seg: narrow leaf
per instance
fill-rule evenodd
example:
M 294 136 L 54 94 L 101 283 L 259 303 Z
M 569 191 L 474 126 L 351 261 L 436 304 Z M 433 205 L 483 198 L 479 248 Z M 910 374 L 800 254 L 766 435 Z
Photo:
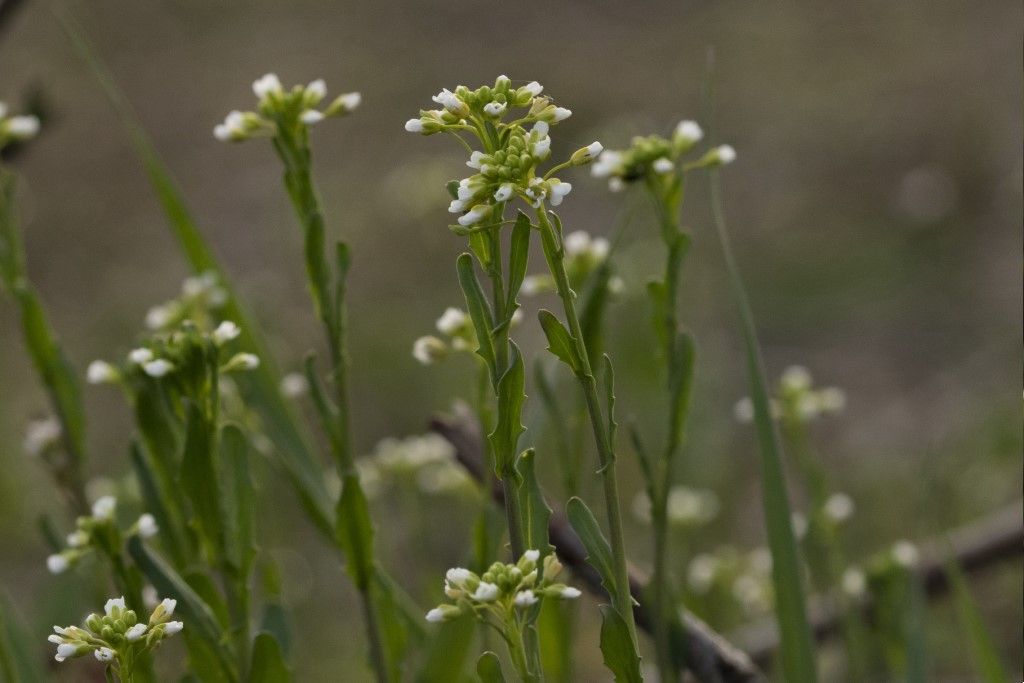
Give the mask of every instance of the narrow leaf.
M 146 501 L 146 510 L 154 516 L 160 530 L 159 539 L 163 548 L 172 558 L 176 566 L 181 567 L 186 564 L 188 555 L 186 542 L 183 537 L 184 533 L 180 523 L 181 512 L 177 505 L 178 501 L 170 499 L 158 484 L 155 470 L 151 459 L 138 442 L 133 440 L 130 447 L 130 456 L 143 500 Z
M 527 272 L 529 256 L 530 237 L 532 225 L 529 219 L 523 212 L 519 211 L 512 232 L 510 246 L 507 301 L 506 308 L 510 317 L 516 309 L 516 299 Z
M 969 648 L 980 680 L 986 683 L 1006 683 L 1010 677 L 1001 662 L 990 633 L 986 628 L 963 573 L 954 555 L 951 552 L 947 560 L 946 571 L 962 626 L 967 633 Z
M 283 656 L 282 649 L 272 634 L 265 632 L 260 632 L 255 638 L 253 644 L 252 659 L 247 680 L 251 683 L 287 683 L 293 679 Z
M 619 612 L 609 605 L 601 605 L 602 624 L 600 634 L 600 648 L 602 652 L 604 664 L 614 674 L 616 683 L 641 683 L 643 679 L 640 667 L 640 660 L 626 624 Z
M 491 444 L 495 459 L 496 474 L 501 478 L 514 474 L 514 462 L 519 436 L 526 429 L 521 420 L 522 406 L 526 398 L 525 391 L 525 374 L 521 354 L 516 344 L 510 341 L 511 355 L 510 365 L 498 381 L 497 388 L 497 420 L 495 428 L 488 437 Z
M 519 503 L 523 518 L 524 543 L 526 548 L 540 550 L 542 555 L 547 554 L 550 548 L 548 533 L 548 526 L 552 511 L 545 500 L 537 478 L 535 467 L 535 451 L 531 448 L 522 453 L 518 459 L 517 466 L 520 482 L 518 489 Z
M 576 353 L 574 341 L 569 332 L 551 312 L 542 308 L 538 313 L 539 320 L 548 342 L 548 350 L 569 366 L 574 373 L 579 375 L 581 371 L 581 363 Z
M 249 468 L 249 444 L 245 436 L 236 425 L 227 425 L 221 430 L 219 468 L 221 499 L 221 511 L 224 529 L 224 553 L 227 560 L 241 578 L 248 575 L 255 553 L 252 513 L 254 507 L 253 484 Z
M 198 407 L 193 402 L 186 402 L 186 439 L 181 464 L 181 485 L 192 504 L 194 525 L 204 540 L 204 545 L 211 557 L 219 557 L 221 546 L 221 513 L 218 502 L 220 498 L 213 448 L 214 442 L 211 426 Z
M 478 660 L 476 669 L 482 683 L 504 683 L 505 679 L 503 675 L 499 659 L 495 653 L 488 651 L 482 654 Z
M 34 654 L 36 650 L 35 644 L 28 636 L 27 629 L 23 626 L 27 623 L 18 616 L 6 595 L 0 593 L 0 679 L 14 683 L 31 683 L 47 679 Z
M 497 373 L 496 360 L 491 331 L 494 326 L 493 315 L 475 273 L 471 256 L 467 253 L 463 253 L 458 257 L 457 264 L 458 277 L 476 333 L 479 345 L 477 352 L 487 364 L 493 378 Z
M 587 551 L 587 561 L 601 576 L 602 583 L 614 603 L 618 590 L 615 581 L 613 558 L 611 548 L 607 540 L 604 536 L 595 517 L 583 500 L 578 497 L 573 497 L 567 502 L 566 511 L 568 519 Z
M 360 485 L 358 475 L 348 474 L 343 477 L 342 486 L 342 493 L 337 506 L 336 527 L 336 540 L 346 555 L 348 572 L 357 588 L 364 591 L 368 588 L 373 569 L 372 547 L 373 541 L 373 529 L 368 510 L 368 503 Z

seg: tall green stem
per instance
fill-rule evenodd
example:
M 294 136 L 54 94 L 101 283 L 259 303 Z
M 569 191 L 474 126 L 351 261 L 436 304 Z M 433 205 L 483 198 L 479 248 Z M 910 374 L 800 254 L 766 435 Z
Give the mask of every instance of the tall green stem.
M 614 562 L 613 570 L 617 587 L 614 606 L 624 621 L 635 644 L 637 640 L 624 543 L 616 468 L 616 458 L 608 424 L 605 419 L 598 394 L 596 380 L 592 371 L 581 325 L 575 306 L 575 294 L 572 289 L 565 269 L 560 237 L 548 218 L 545 207 L 541 206 L 536 213 L 538 220 L 545 254 L 556 284 L 557 293 L 561 299 L 581 371 L 578 376 L 587 406 L 600 462 L 610 539 Z
M 306 267 L 312 296 L 317 313 L 324 325 L 330 354 L 330 371 L 335 391 L 334 425 L 324 425 L 335 436 L 330 440 L 339 475 L 346 486 L 361 486 L 352 451 L 349 419 L 347 345 L 345 330 L 344 272 L 338 272 L 336 284 L 332 291 L 330 272 L 325 253 L 324 220 L 319 200 L 313 185 L 309 150 L 305 142 L 283 134 L 274 144 L 286 166 L 286 185 L 304 232 Z M 371 560 L 368 567 L 369 577 L 357 586 L 360 594 L 370 652 L 370 658 L 378 683 L 387 683 L 390 679 L 379 621 L 372 593 L 374 564 Z M 367 557 L 373 558 L 372 538 L 362 538 L 358 540 L 365 545 L 362 551 Z M 343 249 L 339 247 L 339 270 L 343 270 Z

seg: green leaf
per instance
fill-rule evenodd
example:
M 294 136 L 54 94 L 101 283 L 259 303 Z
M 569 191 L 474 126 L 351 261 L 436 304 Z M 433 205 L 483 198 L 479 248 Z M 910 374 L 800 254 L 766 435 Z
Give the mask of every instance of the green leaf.
M 212 609 L 188 583 L 163 560 L 149 550 L 138 536 L 133 536 L 128 541 L 128 550 L 133 559 L 160 595 L 176 599 L 187 630 L 196 633 L 202 641 L 211 644 L 219 665 L 228 678 L 237 679 L 238 677 L 231 662 L 229 646 L 223 640 L 223 630 Z
M 444 622 L 437 630 L 436 634 L 425 648 L 426 657 L 415 677 L 416 683 L 449 683 L 462 680 L 465 676 L 464 672 L 470 649 L 474 643 L 473 635 L 476 627 L 476 621 L 467 614 L 456 619 Z
M 247 680 L 251 683 L 287 683 L 292 680 L 291 673 L 284 658 L 281 648 L 272 634 L 267 632 L 260 632 L 253 641 L 252 659 Z
M 581 300 L 580 324 L 590 363 L 593 368 L 604 347 L 603 338 L 603 323 L 610 299 L 609 294 L 609 281 L 612 275 L 611 260 L 607 258 L 588 278 Z
M 266 632 L 273 636 L 286 658 L 291 650 L 292 633 L 287 610 L 276 601 L 267 601 L 264 606 L 260 621 L 259 630 Z
M 237 322 L 242 332 L 237 344 L 256 353 L 262 362 L 254 371 L 236 375 L 235 380 L 252 407 L 259 414 L 265 432 L 276 446 L 275 453 L 308 513 L 321 531 L 330 536 L 333 528 L 332 501 L 324 481 L 321 467 L 291 405 L 285 401 L 279 390 L 280 373 L 254 319 L 236 294 L 230 280 L 198 228 L 175 181 L 127 99 L 86 38 L 83 30 L 69 14 L 61 13 L 59 18 L 66 33 L 81 57 L 88 65 L 116 111 L 146 172 L 152 187 L 168 219 L 169 226 L 190 266 L 196 273 L 213 272 L 229 296 L 222 310 L 224 318 Z
M 184 533 L 180 523 L 182 512 L 177 506 L 178 500 L 171 499 L 159 485 L 155 468 L 148 454 L 134 438 L 130 446 L 130 455 L 142 498 L 146 503 L 146 510 L 155 516 L 160 531 L 159 538 L 162 546 L 172 558 L 175 566 L 182 567 L 187 563 L 189 555 L 186 542 L 183 537 Z
M 572 497 L 566 505 L 566 513 L 570 523 L 588 552 L 587 561 L 601 576 L 602 583 L 614 603 L 618 590 L 615 580 L 613 558 L 611 548 L 607 540 L 604 536 L 595 517 L 583 500 L 578 497 Z
M 527 272 L 529 256 L 530 237 L 532 228 L 531 220 L 520 210 L 512 231 L 510 246 L 507 301 L 506 308 L 510 317 L 516 309 L 516 299 Z
M 367 500 L 359 482 L 358 474 L 353 473 L 344 475 L 342 482 L 342 492 L 337 506 L 336 525 L 336 540 L 346 555 L 347 570 L 359 591 L 368 589 L 373 570 L 372 546 L 373 542 L 373 527 L 370 519 Z
M 519 506 L 523 519 L 524 544 L 526 548 L 539 550 L 545 556 L 551 548 L 548 536 L 548 526 L 552 511 L 545 500 L 537 478 L 535 467 L 535 451 L 531 448 L 522 453 L 518 459 L 517 466 L 520 482 L 518 488 Z
M 614 675 L 616 683 L 641 683 L 643 680 L 640 667 L 640 660 L 626 624 L 619 612 L 609 605 L 601 605 L 602 624 L 600 634 L 600 648 L 602 652 L 604 664 Z
M 224 553 L 226 559 L 240 577 L 248 576 L 256 552 L 253 537 L 253 484 L 249 468 L 249 441 L 236 425 L 228 425 L 221 429 L 219 468 L 221 499 L 221 509 L 224 531 Z
M 544 308 L 538 311 L 538 317 L 548 342 L 548 350 L 569 366 L 572 371 L 578 376 L 581 372 L 581 363 L 576 353 L 574 340 L 570 333 L 552 313 Z
M 478 660 L 476 669 L 482 683 L 504 683 L 505 679 L 503 675 L 499 659 L 495 653 L 488 651 L 482 654 Z
M 218 557 L 222 546 L 220 496 L 217 480 L 217 468 L 214 460 L 212 427 L 200 410 L 193 402 L 187 400 L 185 409 L 187 418 L 186 437 L 181 467 L 181 487 L 192 504 L 194 525 L 204 540 L 204 545 L 211 558 Z
M 458 278 L 466 300 L 468 310 L 475 329 L 479 345 L 477 352 L 487 364 L 492 377 L 496 376 L 497 370 L 496 360 L 491 331 L 494 326 L 493 315 L 475 273 L 471 256 L 467 253 L 462 253 L 457 260 L 457 266 Z
M 669 364 L 670 413 L 671 419 L 668 440 L 668 455 L 672 456 L 682 439 L 687 415 L 688 415 L 692 391 L 695 363 L 695 344 L 691 334 L 681 333 L 676 336 Z
M 31 640 L 24 625 L 27 623 L 16 614 L 10 601 L 6 595 L 0 593 L 0 675 L 0 679 L 13 683 L 33 683 L 47 678 L 39 666 L 37 658 L 33 656 L 36 650 L 35 643 Z
M 511 354 L 510 365 L 497 383 L 497 421 L 494 429 L 488 437 L 495 459 L 496 473 L 500 479 L 515 474 L 514 463 L 518 440 L 525 427 L 521 422 L 522 408 L 525 398 L 525 374 L 521 354 L 516 344 L 510 341 Z
M 780 635 L 780 654 L 782 676 L 785 680 L 813 683 L 817 680 L 815 651 L 806 611 L 802 567 L 793 530 L 791 513 L 781 454 L 781 448 L 775 422 L 771 414 L 764 369 L 754 321 L 746 290 L 731 248 L 722 207 L 719 173 L 713 169 L 711 173 L 712 211 L 741 323 L 751 397 L 754 405 L 756 429 L 761 453 L 761 476 L 766 527 L 772 558 L 772 576 L 775 595 L 776 614 Z
M 952 591 L 957 610 L 962 626 L 967 634 L 970 653 L 980 680 L 986 683 L 1005 683 L 1011 679 L 1001 662 L 996 648 L 989 631 L 984 624 L 977 606 L 972 596 L 967 582 L 954 554 L 950 552 L 947 558 L 946 572 Z

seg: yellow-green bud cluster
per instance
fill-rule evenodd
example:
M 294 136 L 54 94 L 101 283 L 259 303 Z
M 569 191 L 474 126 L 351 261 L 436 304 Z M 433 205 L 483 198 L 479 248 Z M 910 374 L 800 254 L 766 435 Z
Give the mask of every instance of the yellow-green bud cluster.
M 128 668 L 141 654 L 158 646 L 164 639 L 181 631 L 184 623 L 171 620 L 176 604 L 175 600 L 165 599 L 156 606 L 148 620 L 140 621 L 135 611 L 127 608 L 123 597 L 107 600 L 103 615 L 92 613 L 85 619 L 84 628 L 73 626 L 64 627 L 54 626 L 54 633 L 47 639 L 58 647 L 54 658 L 59 662 L 93 653 L 97 660 L 121 669 Z
M 220 141 L 240 141 L 255 137 L 269 137 L 282 133 L 289 135 L 304 133 L 307 128 L 327 118 L 343 116 L 355 110 L 361 102 L 361 93 L 353 92 L 340 95 L 323 108 L 319 108 L 326 96 L 326 85 L 322 79 L 315 80 L 306 85 L 297 85 L 286 91 L 275 74 L 269 73 L 253 82 L 253 90 L 258 100 L 257 111 L 231 111 L 223 122 L 214 128 L 214 136 Z
M 427 621 L 438 622 L 452 619 L 462 614 L 474 614 L 481 618 L 491 615 L 497 618 L 499 623 L 507 624 L 516 619 L 518 611 L 532 607 L 544 598 L 565 599 L 579 598 L 580 590 L 553 581 L 563 567 L 554 554 L 548 554 L 541 562 L 539 550 L 527 550 L 515 564 L 494 563 L 480 575 L 463 568 L 454 568 L 447 571 L 444 585 L 445 595 L 454 602 L 440 605 L 426 615 Z

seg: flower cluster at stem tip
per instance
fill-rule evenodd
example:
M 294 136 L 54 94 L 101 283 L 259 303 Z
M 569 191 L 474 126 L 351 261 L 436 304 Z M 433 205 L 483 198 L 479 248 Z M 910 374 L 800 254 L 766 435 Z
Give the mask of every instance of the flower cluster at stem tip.
M 127 608 L 123 597 L 107 599 L 103 615 L 92 613 L 84 621 L 84 628 L 79 626 L 53 627 L 54 633 L 47 637 L 49 641 L 57 646 L 55 658 L 58 662 L 91 654 L 99 661 L 105 663 L 120 671 L 129 669 L 140 655 L 158 646 L 164 639 L 181 631 L 184 625 L 181 621 L 170 620 L 176 606 L 176 600 L 165 598 L 153 610 L 147 621 L 140 621 L 134 611 Z
M 466 165 L 477 172 L 452 185 L 454 197 L 449 207 L 449 213 L 459 214 L 455 231 L 468 232 L 474 227 L 501 221 L 493 215 L 509 201 L 518 197 L 537 210 L 546 203 L 557 207 L 572 188 L 570 183 L 563 182 L 552 174 L 563 168 L 591 163 L 601 153 L 603 146 L 598 141 L 578 150 L 566 161 L 553 167 L 545 175 L 539 175 L 538 165 L 551 156 L 550 128 L 571 116 L 571 110 L 555 105 L 549 97 L 542 96 L 543 86 L 535 81 L 516 88 L 507 76 L 501 75 L 492 86 L 482 86 L 474 90 L 460 84 L 454 91 L 444 89 L 432 98 L 441 108 L 421 111 L 419 117 L 408 120 L 405 125 L 406 131 L 426 135 L 446 133 L 457 136 L 472 153 Z M 467 133 L 477 138 L 484 149 L 473 151 L 461 133 Z
M 545 597 L 564 599 L 576 599 L 582 594 L 578 589 L 553 581 L 563 567 L 554 554 L 547 554 L 539 568 L 540 554 L 539 550 L 526 550 L 516 564 L 493 563 L 481 576 L 465 568 L 452 568 L 447 571 L 444 584 L 445 594 L 454 602 L 441 604 L 427 613 L 426 619 L 431 622 L 440 622 L 453 619 L 463 614 L 472 614 L 485 620 L 489 614 L 495 617 L 501 625 L 516 621 L 519 610 L 532 607 Z
M 53 574 L 61 574 L 92 551 L 108 552 L 115 551 L 121 546 L 122 531 L 118 526 L 116 517 L 117 501 L 114 496 L 106 495 L 99 498 L 92 504 L 91 514 L 77 517 L 75 530 L 67 535 L 66 540 L 67 547 L 60 552 L 49 555 L 46 561 L 48 570 Z M 159 527 L 153 515 L 144 512 L 124 533 L 128 535 L 138 535 L 143 538 L 151 538 L 159 532 Z
M 273 137 L 282 132 L 290 133 L 314 125 L 327 118 L 340 117 L 353 111 L 361 104 L 361 94 L 357 92 L 344 93 L 338 96 L 322 109 L 318 108 L 327 96 L 326 85 L 322 79 L 317 79 L 304 86 L 297 85 L 287 92 L 278 77 L 271 72 L 254 81 L 252 88 L 258 100 L 257 111 L 231 111 L 223 122 L 214 127 L 214 136 L 221 141 L 241 141 L 254 137 Z
M 13 143 L 23 142 L 34 138 L 40 130 L 40 120 L 35 115 L 9 115 L 9 106 L 4 102 L 0 101 L 0 150 Z
M 771 400 L 771 409 L 773 416 L 795 423 L 805 423 L 822 416 L 841 412 L 846 407 L 846 394 L 841 388 L 835 387 L 817 388 L 813 386 L 813 379 L 810 372 L 804 367 L 796 365 L 786 368 L 780 377 L 777 396 Z M 736 419 L 742 423 L 751 423 L 754 417 L 754 407 L 750 398 L 746 397 L 737 402 L 734 409 Z
M 699 159 L 681 164 L 681 160 L 705 136 L 700 126 L 695 121 L 685 120 L 677 124 L 670 139 L 656 135 L 635 137 L 627 150 L 604 150 L 590 169 L 594 177 L 607 178 L 611 191 L 620 191 L 630 183 L 643 180 L 655 180 L 661 178 L 670 178 L 679 172 L 728 164 L 735 160 L 736 152 L 730 145 L 723 145 L 710 149 Z

